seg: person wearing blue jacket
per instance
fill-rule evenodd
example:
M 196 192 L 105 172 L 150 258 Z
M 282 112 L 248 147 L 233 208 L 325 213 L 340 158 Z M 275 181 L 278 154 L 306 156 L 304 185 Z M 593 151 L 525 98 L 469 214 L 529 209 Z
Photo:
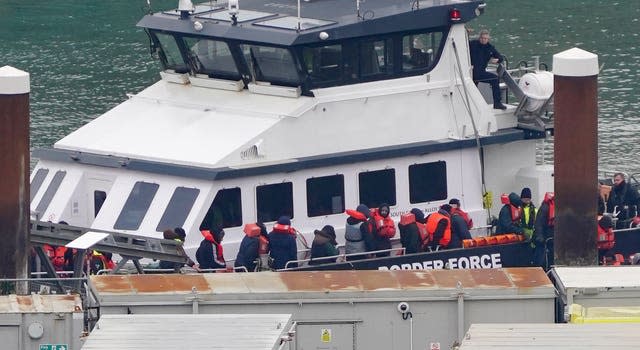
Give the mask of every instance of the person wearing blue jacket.
M 290 218 L 287 216 L 281 216 L 269 234 L 269 246 L 270 256 L 273 261 L 273 268 L 277 270 L 285 268 L 287 262 L 297 260 L 297 254 L 296 233 L 291 224 Z M 287 267 L 297 267 L 297 263 L 292 263 Z

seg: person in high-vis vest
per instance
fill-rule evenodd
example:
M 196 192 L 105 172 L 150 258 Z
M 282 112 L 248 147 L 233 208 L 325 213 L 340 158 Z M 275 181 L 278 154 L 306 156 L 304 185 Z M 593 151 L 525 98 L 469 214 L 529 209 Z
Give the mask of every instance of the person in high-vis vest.
M 521 190 L 522 212 L 521 225 L 525 236 L 528 241 L 530 241 L 533 239 L 533 235 L 535 223 L 535 218 L 537 210 L 535 206 L 532 202 L 532 198 L 531 191 L 527 186 Z
M 405 249 L 405 254 L 411 254 L 423 251 L 422 247 L 422 243 L 426 235 L 428 237 L 426 230 L 426 225 L 423 212 L 419 208 L 414 208 L 408 213 L 402 215 L 398 224 L 400 235 L 400 240 L 402 245 Z M 424 233 L 421 232 L 422 229 Z
M 613 248 L 615 244 L 615 236 L 613 230 L 613 221 L 610 215 L 606 215 L 599 218 L 598 222 L 597 231 L 597 237 L 598 259 L 601 262 L 603 262 L 605 257 L 609 251 L 609 250 Z
M 520 196 L 513 192 L 508 195 L 508 202 L 504 204 L 499 213 L 498 222 L 495 233 L 498 234 L 502 234 L 513 233 L 523 235 L 523 230 L 521 226 L 521 208 L 522 202 Z
M 448 204 L 443 204 L 438 211 L 429 215 L 426 220 L 426 226 L 430 239 L 429 249 L 433 251 L 434 250 L 444 249 L 448 247 L 451 240 L 451 223 L 450 216 L 451 206 Z

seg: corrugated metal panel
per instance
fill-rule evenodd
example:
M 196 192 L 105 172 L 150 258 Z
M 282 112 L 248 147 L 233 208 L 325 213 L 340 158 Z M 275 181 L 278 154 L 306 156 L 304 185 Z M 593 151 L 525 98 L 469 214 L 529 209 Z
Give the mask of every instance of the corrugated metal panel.
M 621 324 L 473 324 L 470 328 L 460 346 L 459 350 L 506 350 L 539 349 L 549 350 L 558 349 L 566 350 L 613 349 L 637 349 L 640 342 L 640 334 L 638 324 L 633 324 L 625 323 Z
M 44 295 L 34 294 L 22 296 L 14 295 L 0 296 L 0 313 L 50 313 L 55 312 L 59 313 L 82 312 L 82 303 L 79 295 Z
M 607 267 L 603 266 L 601 267 L 557 267 L 553 269 L 553 273 L 561 282 L 565 288 L 613 288 L 619 287 L 626 288 L 640 288 L 640 266 L 617 266 Z
M 192 350 L 209 349 L 228 349 L 267 350 L 276 349 L 280 343 L 280 337 L 286 334 L 291 325 L 291 314 L 248 314 L 240 315 L 218 314 L 208 315 L 103 315 L 83 346 L 83 350 L 129 350 L 187 349 Z
M 400 291 L 439 291 L 455 289 L 460 282 L 465 290 L 498 290 L 503 294 L 530 294 L 540 290 L 546 292 L 554 287 L 541 268 L 507 268 L 503 269 L 395 271 L 316 271 L 208 274 L 185 275 L 173 274 L 155 275 L 92 276 L 92 281 L 100 295 L 169 294 L 189 294 L 194 286 L 200 294 L 214 294 L 220 296 L 227 294 L 239 295 L 253 293 L 321 293 L 337 295 L 349 293 Z

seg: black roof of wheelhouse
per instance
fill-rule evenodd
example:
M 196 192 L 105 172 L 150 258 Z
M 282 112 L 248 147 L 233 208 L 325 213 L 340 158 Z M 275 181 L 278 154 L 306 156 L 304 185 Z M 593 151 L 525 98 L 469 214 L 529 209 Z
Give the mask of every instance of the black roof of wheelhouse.
M 297 4 L 296 0 L 239 0 L 238 25 L 233 25 L 227 9 L 227 2 L 211 1 L 196 5 L 196 10 L 186 19 L 181 19 L 180 14 L 177 10 L 165 11 L 145 16 L 138 24 L 138 26 L 154 30 L 217 38 L 221 38 L 283 46 L 304 45 L 400 32 L 417 31 L 432 28 L 451 26 L 450 13 L 454 8 L 460 11 L 461 18 L 457 23 L 467 22 L 476 17 L 478 8 L 484 1 L 472 0 L 468 1 L 458 0 L 367 0 L 360 3 L 359 18 L 357 14 L 355 0 L 317 0 L 301 1 L 301 29 L 298 31 Z M 193 27 L 196 20 L 202 24 L 202 29 L 198 31 Z M 320 39 L 320 32 L 328 33 L 328 37 L 324 40 Z

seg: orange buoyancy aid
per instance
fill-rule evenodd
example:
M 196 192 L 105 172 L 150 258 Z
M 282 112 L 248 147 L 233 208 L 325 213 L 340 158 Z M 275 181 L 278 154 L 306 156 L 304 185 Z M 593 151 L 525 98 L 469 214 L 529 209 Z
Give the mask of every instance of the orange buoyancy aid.
M 599 225 L 597 227 L 598 231 L 597 242 L 597 248 L 600 250 L 607 250 L 612 249 L 615 244 L 615 235 L 612 228 L 606 229 L 606 230 Z
M 349 216 L 361 221 L 365 221 L 367 218 L 364 213 L 362 213 L 356 210 L 350 209 L 348 209 L 344 212 Z
M 426 223 L 422 223 L 417 221 L 415 222 L 418 228 L 419 235 L 422 246 L 425 247 L 430 241 L 430 236 L 428 232 Z
M 65 258 L 64 256 L 67 249 L 65 246 L 52 246 L 45 243 L 42 247 L 45 253 L 48 257 L 56 271 L 63 271 L 65 264 Z
M 520 225 L 520 223 L 522 215 L 522 209 L 519 207 L 512 205 L 514 204 L 509 203 L 509 206 L 511 214 L 511 219 L 515 226 L 516 225 Z
M 214 261 L 220 265 L 225 265 L 226 263 L 223 253 L 223 249 L 222 244 L 218 243 L 215 239 L 213 235 L 210 230 L 202 230 L 201 232 L 204 238 L 212 243 L 214 247 Z
M 426 224 L 426 229 L 429 235 L 429 240 L 432 241 L 434 240 L 434 235 L 437 229 L 439 222 L 443 219 L 445 219 L 447 224 L 444 232 L 442 237 L 440 238 L 439 242 L 434 242 L 443 247 L 447 247 L 451 240 L 451 224 L 450 217 L 439 212 L 434 212 L 428 216 Z
M 285 225 L 277 223 L 273 225 L 273 231 L 276 231 L 282 233 L 287 233 L 291 234 L 295 236 L 296 234 L 296 229 L 289 225 Z
M 263 235 L 261 235 L 257 238 L 259 238 L 259 245 L 258 252 L 260 255 L 269 253 L 269 243 L 268 238 Z
M 396 233 L 395 224 L 393 220 L 389 216 L 385 217 L 380 216 L 376 211 L 375 217 L 374 215 L 377 235 L 384 238 L 393 238 Z
M 452 208 L 451 215 L 455 215 L 453 214 L 459 215 L 462 217 L 467 225 L 467 226 L 470 230 L 473 226 L 473 221 L 466 212 L 459 208 Z
M 544 197 L 543 202 L 548 204 L 549 208 L 549 212 L 547 222 L 548 226 L 554 226 L 555 212 L 555 207 L 554 192 L 546 192 Z

